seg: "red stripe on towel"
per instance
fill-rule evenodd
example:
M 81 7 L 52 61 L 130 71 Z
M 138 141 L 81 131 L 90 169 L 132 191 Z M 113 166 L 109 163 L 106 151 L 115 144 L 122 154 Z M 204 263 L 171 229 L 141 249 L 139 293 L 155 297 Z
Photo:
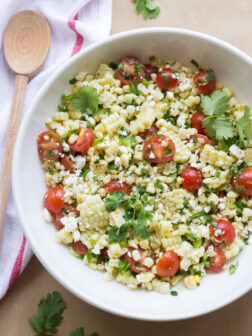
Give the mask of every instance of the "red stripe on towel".
M 8 289 L 10 289 L 20 274 L 21 272 L 22 265 L 24 252 L 26 244 L 26 239 L 24 235 L 23 234 L 23 239 L 21 247 L 19 251 L 19 253 L 17 257 L 13 268 L 12 271 L 9 283 Z
M 77 31 L 75 26 L 76 24 L 76 20 L 78 20 L 78 12 L 73 19 L 68 21 L 68 25 L 71 30 L 76 33 L 76 39 L 71 56 L 72 56 L 79 52 L 80 51 L 83 44 L 84 40 L 83 36 Z

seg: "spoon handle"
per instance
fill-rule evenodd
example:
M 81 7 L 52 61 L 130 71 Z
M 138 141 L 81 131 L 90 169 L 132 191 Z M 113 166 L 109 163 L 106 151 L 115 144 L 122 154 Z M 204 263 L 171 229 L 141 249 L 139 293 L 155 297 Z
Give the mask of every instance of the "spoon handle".
M 8 127 L 6 135 L 6 141 L 4 150 L 3 155 L 2 165 L 0 175 L 0 248 L 1 246 L 5 216 L 9 195 L 10 190 L 12 166 L 12 157 L 16 138 L 18 130 L 20 123 L 22 111 L 28 79 L 28 76 L 22 75 L 16 75 L 14 93 L 11 111 Z

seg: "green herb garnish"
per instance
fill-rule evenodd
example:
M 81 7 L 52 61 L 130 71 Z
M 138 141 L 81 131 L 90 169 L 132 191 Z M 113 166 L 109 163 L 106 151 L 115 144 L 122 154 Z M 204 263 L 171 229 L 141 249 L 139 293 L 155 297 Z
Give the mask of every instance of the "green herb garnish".
M 153 19 L 157 18 L 160 12 L 160 7 L 154 5 L 153 0 L 137 0 L 136 4 L 136 8 L 137 14 L 139 14 L 143 13 L 143 14 L 146 19 L 148 18 Z
M 98 111 L 98 104 L 99 102 L 96 89 L 87 85 L 84 85 L 80 93 L 78 93 L 74 94 L 73 103 L 73 107 L 76 111 L 80 111 L 83 114 L 87 114 L 88 116 L 92 116 L 96 114 Z
M 236 263 L 229 266 L 229 274 L 232 275 L 236 272 L 238 265 L 238 260 Z

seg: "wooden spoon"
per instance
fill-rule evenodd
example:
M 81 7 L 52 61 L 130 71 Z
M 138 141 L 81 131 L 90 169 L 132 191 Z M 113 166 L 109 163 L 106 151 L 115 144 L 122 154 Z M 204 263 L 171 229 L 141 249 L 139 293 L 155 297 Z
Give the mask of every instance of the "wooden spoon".
M 11 168 L 13 151 L 16 137 L 19 127 L 27 83 L 30 76 L 32 76 L 41 68 L 47 57 L 50 46 L 50 31 L 49 26 L 46 20 L 40 13 L 29 10 L 23 10 L 14 15 L 9 22 L 6 28 L 4 38 L 4 53 L 5 59 L 10 69 L 16 74 L 14 94 L 12 104 L 11 113 L 8 126 L 6 139 L 0 176 L 0 246 L 1 244 L 5 216 L 9 195 L 11 179 Z

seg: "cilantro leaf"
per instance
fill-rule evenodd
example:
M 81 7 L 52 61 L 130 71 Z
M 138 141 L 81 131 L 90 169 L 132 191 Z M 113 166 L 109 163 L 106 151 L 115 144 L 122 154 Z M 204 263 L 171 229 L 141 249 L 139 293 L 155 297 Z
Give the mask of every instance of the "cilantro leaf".
M 84 336 L 84 329 L 82 328 L 77 328 L 77 329 L 73 331 L 70 335 L 71 336 Z
M 137 222 L 133 227 L 135 235 L 138 237 L 142 239 L 148 239 L 150 236 L 150 232 L 146 224 L 140 223 L 142 222 Z
M 74 94 L 73 103 L 72 101 L 73 107 L 76 111 L 80 111 L 82 114 L 86 114 L 90 116 L 92 116 L 96 113 L 98 112 L 98 104 L 99 102 L 96 89 L 87 85 L 86 85 L 82 88 L 81 92 Z
M 63 319 L 62 314 L 65 308 L 65 304 L 61 296 L 58 292 L 53 292 L 52 294 L 48 294 L 46 298 L 42 298 L 38 306 L 38 315 L 33 315 L 29 320 L 30 324 L 34 330 L 39 333 L 36 335 L 43 336 L 47 336 L 55 334 L 57 331 L 57 327 L 62 323 Z
M 138 14 L 144 13 L 143 14 L 146 19 L 148 18 L 153 19 L 156 19 L 160 12 L 160 7 L 155 5 L 153 2 L 153 0 L 137 0 L 136 6 L 136 10 Z
M 108 211 L 115 211 L 120 205 L 123 202 L 127 199 L 128 199 L 128 195 L 124 192 L 117 191 L 113 191 L 105 200 L 105 204 Z
M 235 135 L 235 131 L 233 127 L 233 123 L 231 121 L 224 117 L 214 118 L 208 117 L 204 119 L 203 120 L 203 126 L 208 136 L 216 138 L 217 140 L 221 140 L 231 138 Z
M 244 109 L 244 116 L 239 119 L 235 121 L 238 134 L 242 142 L 243 142 L 245 137 L 247 138 L 248 143 L 250 143 L 252 139 L 252 121 L 250 118 L 250 110 L 248 106 L 245 106 Z
M 129 226 L 128 224 L 124 224 L 119 227 L 121 228 L 114 227 L 110 230 L 108 234 L 109 234 L 110 242 L 118 242 L 127 241 L 128 239 L 128 232 Z
M 203 109 L 203 114 L 207 116 L 211 116 L 214 115 L 219 116 L 224 114 L 227 110 L 229 106 L 228 104 L 227 104 L 230 98 L 228 97 L 226 92 L 224 91 L 214 91 L 211 96 L 202 96 L 202 100 L 201 104 Z
M 126 221 L 120 228 L 114 227 L 109 232 L 110 242 L 119 242 L 128 240 L 129 237 L 128 232 L 131 227 L 135 235 L 141 239 L 145 239 L 149 238 L 150 233 L 147 225 L 149 220 L 150 222 L 153 217 L 152 211 L 145 210 L 144 206 L 150 204 L 150 198 L 146 192 L 138 189 L 137 193 L 131 193 L 131 195 L 128 195 L 124 192 L 115 191 L 110 194 L 105 200 L 105 204 L 108 211 L 114 211 L 120 206 L 124 207 L 125 213 L 124 217 Z

